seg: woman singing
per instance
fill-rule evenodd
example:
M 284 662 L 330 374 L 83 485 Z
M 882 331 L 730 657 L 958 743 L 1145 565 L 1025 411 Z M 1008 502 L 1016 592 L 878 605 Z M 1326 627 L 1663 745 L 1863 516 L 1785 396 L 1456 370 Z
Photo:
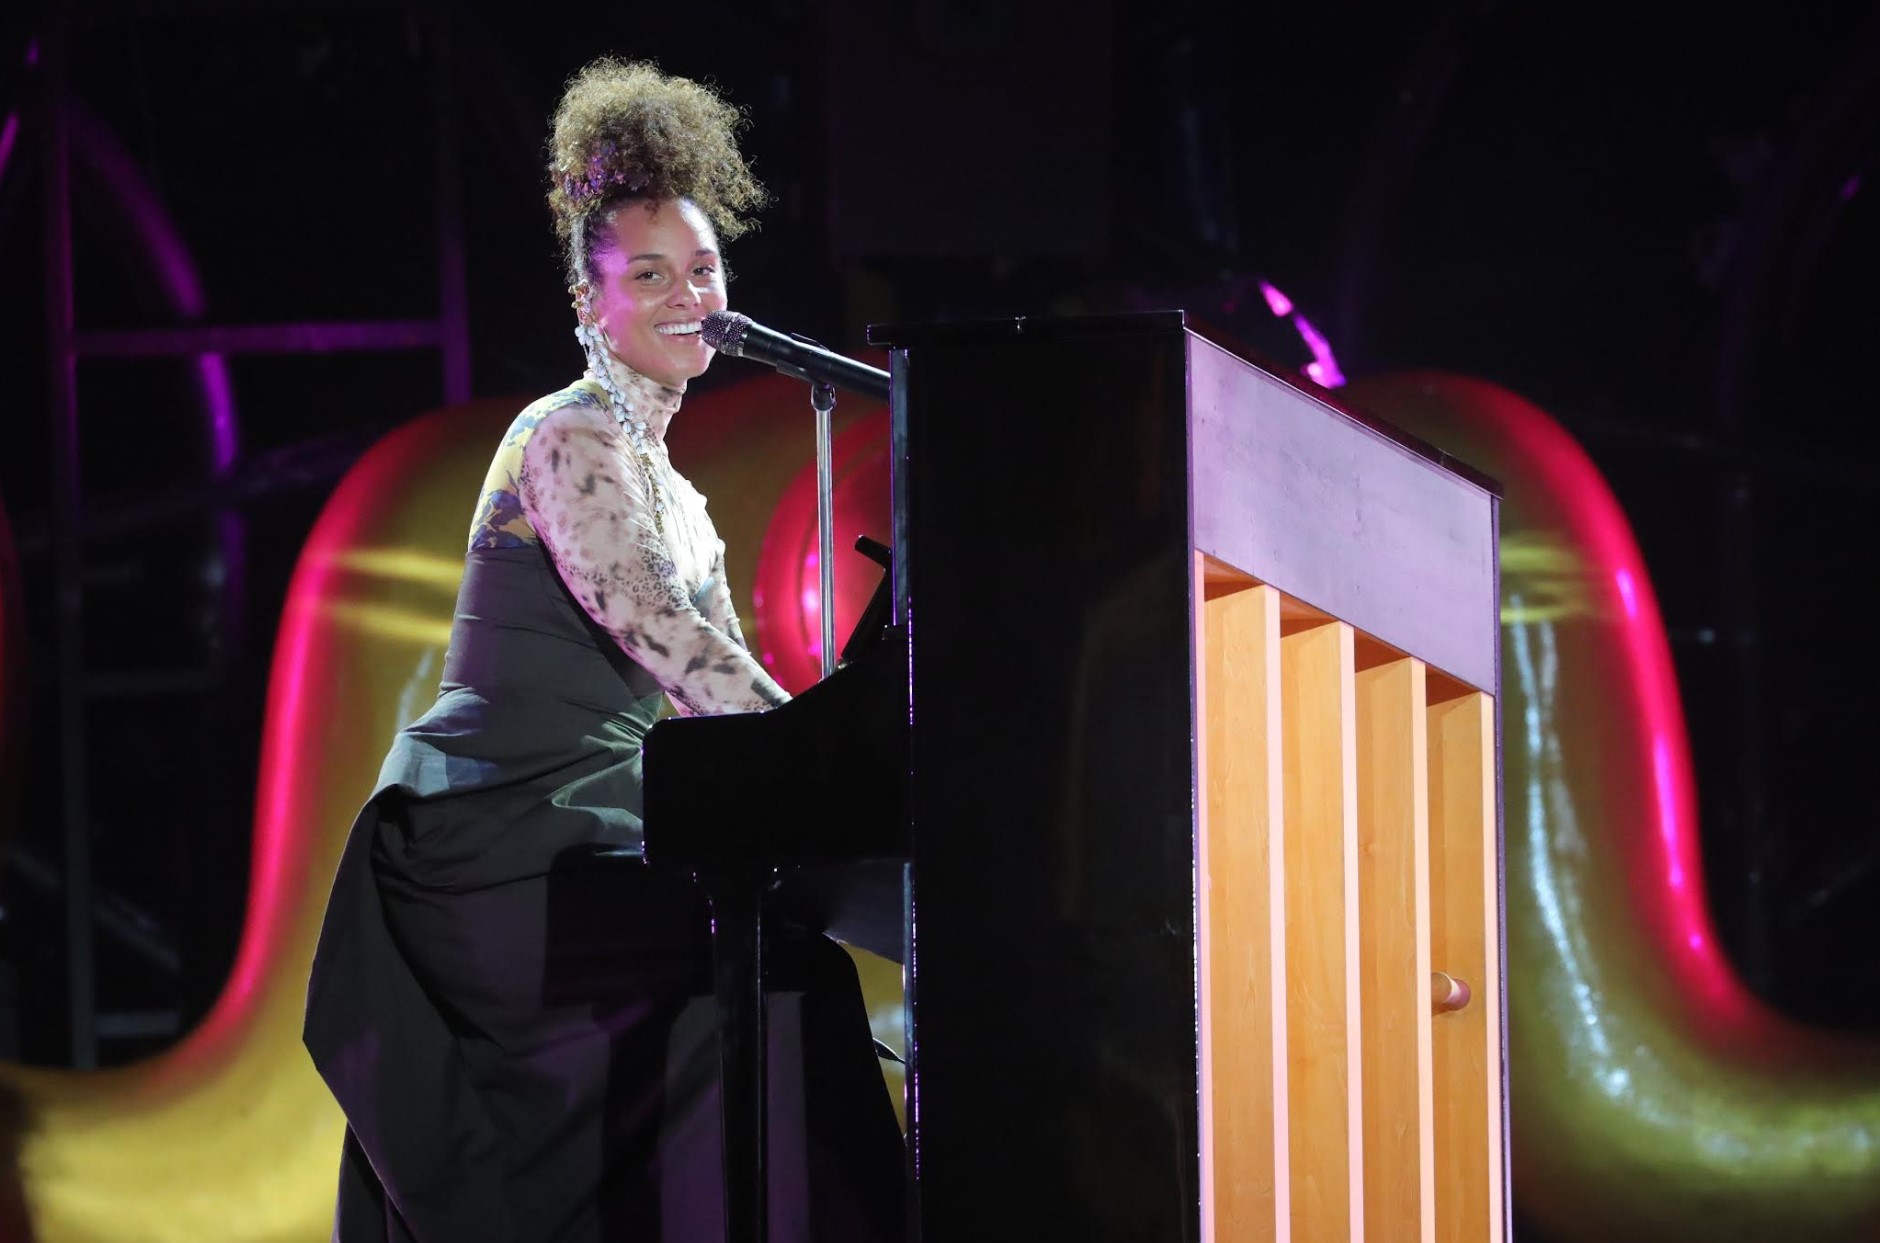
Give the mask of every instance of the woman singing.
M 464 573 L 438 700 L 395 739 L 376 790 L 355 824 L 331 896 L 310 985 L 305 1041 L 349 1121 L 341 1168 L 336 1239 L 471 1243 L 487 1240 L 718 1240 L 724 1236 L 716 1013 L 711 1001 L 707 907 L 692 883 L 642 863 L 640 742 L 666 697 L 687 714 L 763 711 L 787 697 L 744 647 L 726 578 L 724 551 L 701 496 L 669 462 L 664 438 L 688 385 L 713 358 L 698 332 L 703 316 L 727 304 L 721 243 L 743 231 L 763 196 L 735 145 L 740 113 L 703 85 L 610 58 L 588 66 L 570 83 L 554 118 L 549 201 L 564 248 L 586 375 L 522 411 L 498 445 L 470 525 Z M 771 1229 L 774 1240 L 878 1240 L 901 1236 L 902 1148 L 850 963 L 830 941 L 785 936 L 772 979 Z

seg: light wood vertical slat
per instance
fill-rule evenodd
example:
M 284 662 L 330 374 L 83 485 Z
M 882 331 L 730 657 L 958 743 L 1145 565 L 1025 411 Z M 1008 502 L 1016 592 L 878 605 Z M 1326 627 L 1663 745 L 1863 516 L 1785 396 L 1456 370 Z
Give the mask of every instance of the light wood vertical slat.
M 1464 1008 L 1438 1015 L 1433 1024 L 1437 1237 L 1441 1243 L 1498 1243 L 1503 1237 L 1500 1030 L 1493 700 L 1486 694 L 1472 692 L 1429 706 L 1432 953 L 1433 969 L 1466 982 L 1472 994 Z
M 1356 674 L 1358 827 L 1365 1221 L 1367 1243 L 1435 1243 L 1430 974 L 1428 771 L 1426 670 L 1422 661 L 1399 657 Z
M 1363 1085 L 1357 1030 L 1360 1018 L 1357 940 L 1355 741 L 1353 631 L 1340 621 L 1287 633 L 1281 641 L 1286 960 L 1290 1110 L 1289 1129 L 1293 1237 L 1318 1243 L 1365 1239 L 1361 1108 Z
M 1203 794 L 1197 845 L 1198 857 L 1203 1243 L 1287 1243 L 1290 1239 L 1287 1147 L 1286 1016 L 1281 834 L 1279 595 L 1271 587 L 1225 582 L 1197 557 L 1197 648 L 1203 653 L 1196 711 L 1202 723 L 1199 781 Z

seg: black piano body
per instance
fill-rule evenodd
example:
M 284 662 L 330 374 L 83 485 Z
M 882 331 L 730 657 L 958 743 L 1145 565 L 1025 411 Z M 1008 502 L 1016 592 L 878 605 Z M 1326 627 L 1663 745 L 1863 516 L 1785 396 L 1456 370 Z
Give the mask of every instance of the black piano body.
M 1284 501 L 1296 489 L 1341 487 L 1261 438 L 1275 426 L 1339 421 L 1338 437 L 1398 437 L 1197 337 L 1179 312 L 1066 320 L 871 329 L 871 341 L 891 348 L 894 543 L 892 633 L 871 655 L 784 707 L 761 716 L 663 722 L 649 734 L 645 770 L 649 861 L 703 869 L 832 864 L 845 850 L 874 868 L 854 889 L 821 881 L 827 927 L 873 885 L 877 950 L 906 928 L 911 1237 L 937 1243 L 1072 1239 L 1085 1243 L 1198 1243 L 1203 1233 L 1197 979 L 1197 787 L 1194 647 L 1198 551 L 1263 568 L 1283 542 L 1232 489 L 1246 461 L 1264 462 L 1261 487 Z M 1427 591 L 1407 625 L 1439 666 L 1458 635 L 1495 637 L 1492 604 L 1465 616 Z M 1282 567 L 1335 593 L 1393 586 L 1416 569 L 1378 558 L 1357 571 L 1321 555 Z
M 791 703 L 765 715 L 662 721 L 648 736 L 645 760 L 648 861 L 699 870 L 828 862 L 844 847 L 873 862 L 874 904 L 894 895 L 894 860 L 911 858 L 914 901 L 908 976 L 910 1149 L 917 1209 L 910 1233 L 931 1240 L 1190 1240 L 1198 1238 L 1189 632 L 1185 322 L 1171 314 L 878 330 L 870 337 L 893 348 L 894 639 Z

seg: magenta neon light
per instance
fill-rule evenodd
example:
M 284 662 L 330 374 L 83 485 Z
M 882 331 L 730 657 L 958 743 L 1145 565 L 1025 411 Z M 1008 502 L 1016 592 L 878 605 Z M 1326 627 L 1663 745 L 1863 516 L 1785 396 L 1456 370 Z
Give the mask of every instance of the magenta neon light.
M 74 135 L 85 161 L 116 194 L 126 220 L 155 264 L 159 279 L 176 313 L 187 319 L 199 319 L 207 309 L 201 279 L 179 230 L 132 156 L 102 123 L 74 108 Z M 232 381 L 225 357 L 217 352 L 198 355 L 196 366 L 209 421 L 211 460 L 218 474 L 231 468 L 239 455 L 239 436 Z
M 19 113 L 10 111 L 0 125 L 0 178 L 4 178 L 16 141 L 19 128 Z
M 1272 314 L 1279 318 L 1290 318 L 1292 325 L 1313 356 L 1303 369 L 1307 376 L 1322 387 L 1335 388 L 1346 384 L 1346 378 L 1339 367 L 1329 340 L 1298 311 L 1292 299 L 1268 281 L 1260 280 L 1257 286 Z
M 1292 322 L 1314 356 L 1304 369 L 1309 377 L 1325 388 L 1335 388 L 1346 384 L 1346 379 L 1339 367 L 1329 342 L 1303 315 L 1295 314 Z

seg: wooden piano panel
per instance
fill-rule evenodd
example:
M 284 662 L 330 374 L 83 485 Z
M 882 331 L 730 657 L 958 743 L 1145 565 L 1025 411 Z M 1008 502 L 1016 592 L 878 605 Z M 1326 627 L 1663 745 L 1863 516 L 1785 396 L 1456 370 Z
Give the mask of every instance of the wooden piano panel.
M 1198 842 L 1203 1238 L 1236 1243 L 1279 1239 L 1477 1242 L 1502 1239 L 1498 952 L 1492 699 L 1208 556 L 1196 554 Z M 1453 1013 L 1437 1007 L 1435 971 L 1468 982 L 1472 999 Z
M 1445 1243 L 1494 1243 L 1503 1234 L 1502 1067 L 1500 1063 L 1500 988 L 1493 699 L 1473 690 L 1429 705 L 1432 955 L 1433 970 L 1466 983 L 1472 994 L 1466 1006 L 1439 1014 L 1433 1025 L 1437 1238 Z
M 1295 630 L 1281 638 L 1281 680 L 1291 1183 L 1294 1235 L 1307 1241 L 1363 1240 L 1362 1066 L 1356 1036 L 1359 1020 L 1355 697 L 1352 629 L 1340 621 Z
M 1368 1243 L 1435 1243 L 1430 984 L 1429 824 L 1426 667 L 1421 661 L 1380 652 L 1385 659 L 1357 672 L 1360 954 L 1365 1112 L 1364 1189 Z
M 1196 648 L 1204 662 L 1197 716 L 1205 723 L 1197 782 L 1202 791 L 1197 838 L 1200 997 L 1203 1237 L 1281 1243 L 1291 1239 L 1290 1214 L 1286 1005 L 1279 695 L 1280 601 L 1278 593 L 1198 557 Z

